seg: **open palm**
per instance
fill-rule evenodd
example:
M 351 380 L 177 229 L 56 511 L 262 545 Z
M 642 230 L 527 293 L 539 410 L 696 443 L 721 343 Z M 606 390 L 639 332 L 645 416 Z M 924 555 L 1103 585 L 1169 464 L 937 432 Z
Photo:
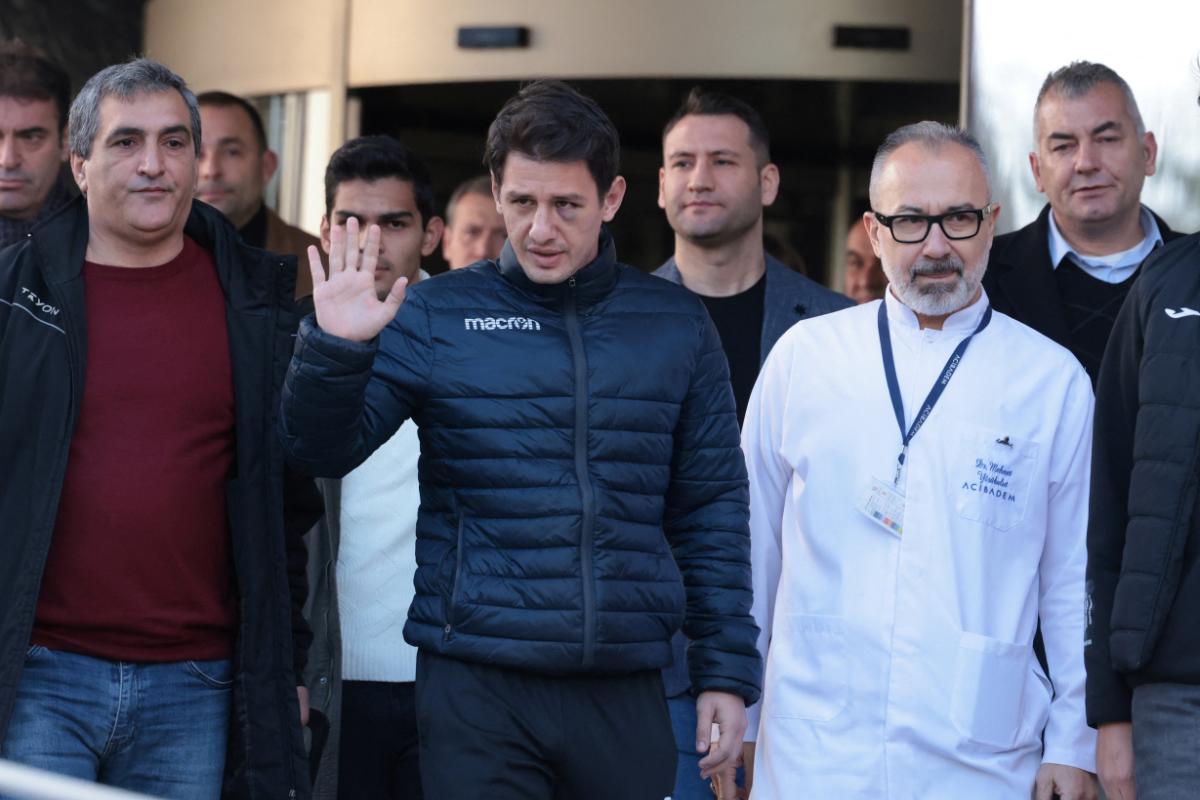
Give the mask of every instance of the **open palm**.
M 376 224 L 369 227 L 361 254 L 359 250 L 359 222 L 351 217 L 343 227 L 335 226 L 330 229 L 329 273 L 326 279 L 317 247 L 311 246 L 307 249 L 314 288 L 313 297 L 318 325 L 327 333 L 353 341 L 367 341 L 375 337 L 395 316 L 406 294 L 407 278 L 399 278 L 384 299 L 380 300 L 375 289 L 375 272 L 380 244 L 380 229 Z

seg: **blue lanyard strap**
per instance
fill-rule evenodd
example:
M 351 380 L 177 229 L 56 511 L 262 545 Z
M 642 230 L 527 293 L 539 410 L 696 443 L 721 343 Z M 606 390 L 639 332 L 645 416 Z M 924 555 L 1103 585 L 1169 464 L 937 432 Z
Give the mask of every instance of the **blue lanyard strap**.
M 941 375 L 928 394 L 920 411 L 905 434 L 905 417 L 902 398 L 895 368 L 886 307 L 886 299 L 880 303 L 877 319 L 884 370 L 893 408 L 902 438 L 902 448 L 899 455 L 894 483 L 898 484 L 908 445 L 927 419 L 959 366 L 971 340 L 989 324 L 992 314 L 990 304 L 986 309 L 976 329 L 959 343 L 951 355 L 942 371 Z

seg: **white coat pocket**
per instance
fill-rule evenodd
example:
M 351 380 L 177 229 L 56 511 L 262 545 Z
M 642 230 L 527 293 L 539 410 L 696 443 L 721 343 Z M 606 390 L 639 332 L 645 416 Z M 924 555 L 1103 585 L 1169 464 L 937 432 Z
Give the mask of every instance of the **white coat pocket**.
M 1038 444 L 1031 440 L 1019 438 L 999 431 L 971 426 L 963 430 L 956 460 L 949 466 L 956 511 L 962 517 L 986 524 L 998 530 L 1008 530 L 1020 524 L 1025 517 L 1033 473 L 1037 467 Z
M 960 638 L 951 703 L 951 719 L 968 750 L 1007 751 L 1017 745 L 1022 731 L 1025 682 L 1032 674 L 1030 662 L 1032 651 L 1030 645 L 1018 645 L 964 631 Z
M 847 669 L 847 652 L 843 623 L 841 617 L 792 614 L 786 614 L 783 636 L 776 633 L 771 644 L 771 689 L 765 713 L 773 717 L 824 722 L 833 719 L 846 707 L 848 698 Z

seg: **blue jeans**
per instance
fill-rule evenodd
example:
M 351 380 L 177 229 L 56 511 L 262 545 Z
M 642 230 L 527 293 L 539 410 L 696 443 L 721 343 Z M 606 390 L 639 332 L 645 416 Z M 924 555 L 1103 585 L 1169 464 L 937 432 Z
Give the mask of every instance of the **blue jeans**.
M 140 663 L 112 662 L 34 645 L 29 648 L 17 689 L 14 708 L 0 754 L 11 761 L 73 777 L 173 800 L 214 800 L 220 796 L 227 741 L 233 671 L 229 660 Z
M 677 760 L 676 781 L 671 800 L 713 800 L 713 794 L 708 781 L 701 780 L 699 763 L 701 759 L 695 748 L 697 722 L 696 699 L 687 693 L 668 698 L 667 702 L 678 756 Z M 740 767 L 737 774 L 737 782 L 739 786 L 743 785 L 743 771 Z

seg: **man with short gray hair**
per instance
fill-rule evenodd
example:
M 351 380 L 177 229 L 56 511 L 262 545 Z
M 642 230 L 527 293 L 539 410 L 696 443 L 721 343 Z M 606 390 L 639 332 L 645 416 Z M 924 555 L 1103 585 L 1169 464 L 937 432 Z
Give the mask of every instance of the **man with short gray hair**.
M 1130 86 L 1114 71 L 1101 63 L 1074 62 L 1049 74 L 1040 89 L 1034 109 L 1034 149 L 1029 155 L 1034 181 L 1049 202 L 1032 224 L 995 239 L 985 285 L 996 307 L 1068 348 L 1082 362 L 1094 385 L 1110 331 L 1141 263 L 1157 246 L 1179 236 L 1139 200 L 1144 180 L 1156 172 L 1157 145 L 1153 134 L 1147 131 Z
M 742 433 L 750 484 L 754 610 L 766 665 L 762 702 L 751 709 L 747 751 L 755 800 L 797 797 L 1095 799 L 1094 734 L 1084 722 L 1083 595 L 1092 397 L 1086 374 L 1065 349 L 992 308 L 981 284 L 999 205 L 992 200 L 986 160 L 970 134 L 939 123 L 923 122 L 896 130 L 881 145 L 872 172 L 866 230 L 890 283 L 884 299 L 797 323 L 775 345 L 754 388 Z M 1033 640 L 1039 617 L 1051 669 L 1048 677 L 1034 659 Z
M 157 62 L 140 59 L 102 69 L 86 83 L 71 107 L 68 127 L 72 173 L 84 196 L 0 258 L 0 519 L 0 750 L 6 760 L 156 796 L 205 799 L 221 796 L 228 752 L 233 754 L 227 797 L 308 797 L 295 672 L 283 508 L 282 456 L 271 424 L 296 321 L 292 301 L 294 265 L 244 245 L 223 215 L 193 200 L 201 135 L 197 101 L 182 79 Z

